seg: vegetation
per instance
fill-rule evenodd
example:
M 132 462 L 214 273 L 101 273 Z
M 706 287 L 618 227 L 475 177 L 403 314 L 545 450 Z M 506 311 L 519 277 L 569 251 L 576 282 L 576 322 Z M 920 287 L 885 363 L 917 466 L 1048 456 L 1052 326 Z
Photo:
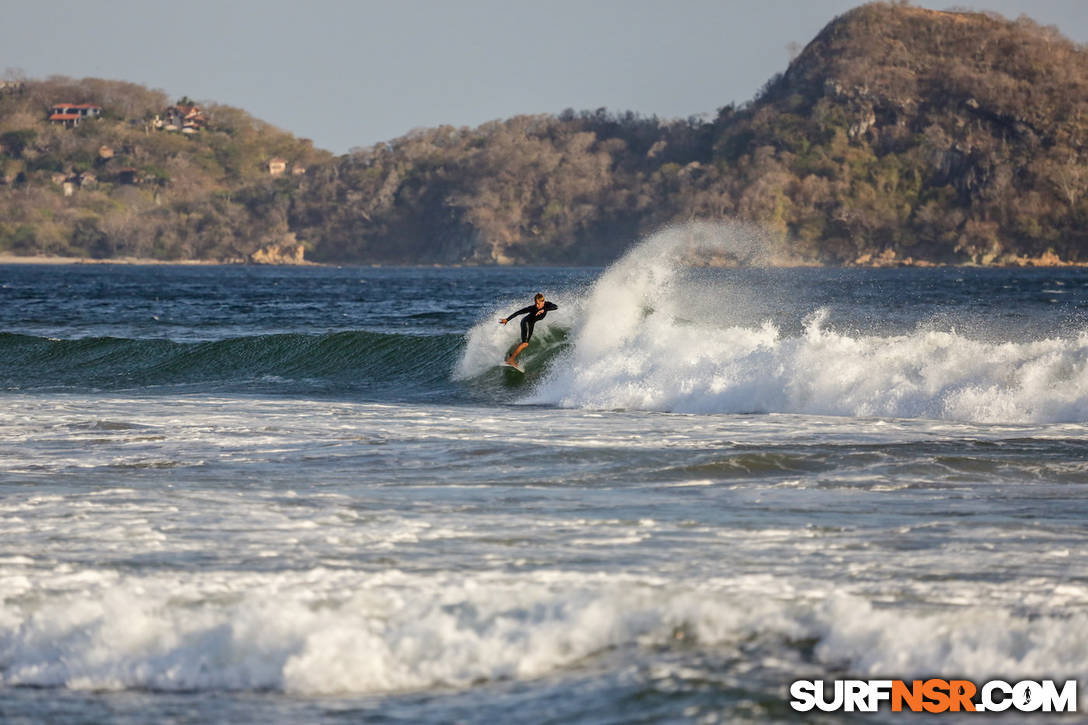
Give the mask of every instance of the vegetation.
M 335 159 L 230 107 L 208 106 L 209 127 L 189 137 L 150 130 L 147 122 L 168 103 L 163 94 L 128 84 L 58 79 L 28 84 L 24 95 L 0 97 L 0 236 L 0 251 L 191 258 L 247 259 L 255 249 L 296 236 L 314 261 L 404 263 L 600 263 L 614 258 L 631 240 L 669 223 L 693 219 L 735 219 L 759 225 L 778 242 L 778 261 L 838 264 L 962 263 L 995 264 L 1088 262 L 1088 50 L 1025 18 L 1011 21 L 986 13 L 940 13 L 898 4 L 872 3 L 837 17 L 748 105 L 722 108 L 712 120 L 668 121 L 600 111 L 519 117 L 470 129 L 447 127 L 425 130 Z M 56 100 L 96 102 L 108 116 L 70 131 L 47 125 L 44 112 Z M 87 171 L 97 174 L 98 188 L 66 197 L 54 179 Z M 274 155 L 309 167 L 306 175 L 269 178 L 265 162 Z M 115 170 L 137 168 L 142 184 L 123 184 Z M 96 151 L 104 144 L 116 149 L 116 157 L 104 162 Z
M 669 122 L 604 112 L 516 118 L 470 130 L 445 127 L 421 132 L 345 157 L 309 176 L 292 207 L 291 224 L 314 242 L 316 255 L 331 260 L 518 262 L 604 262 L 637 236 L 678 220 L 732 218 L 760 225 L 779 241 L 779 261 L 844 264 L 949 263 L 1022 263 L 1028 260 L 1088 262 L 1088 53 L 1049 28 L 981 13 L 942 13 L 880 2 L 858 8 L 835 20 L 748 106 L 723 108 L 712 121 Z
M 910 259 L 952 263 L 1016 263 L 1028 257 L 1088 262 L 1088 206 L 1081 193 L 1088 181 L 1088 51 L 1025 18 L 1012 22 L 991 14 L 934 12 L 902 5 L 873 4 L 853 10 L 828 26 L 798 57 L 783 76 L 770 81 L 762 96 L 737 124 L 725 123 L 715 142 L 716 162 L 734 166 L 736 211 L 781 229 L 804 256 L 839 262 Z M 776 185 L 786 198 L 779 206 L 773 204 Z
M 278 156 L 302 167 L 330 160 L 330 155 L 233 107 L 212 104 L 202 108 L 209 126 L 190 134 L 155 129 L 154 119 L 172 104 L 164 93 L 124 82 L 56 77 L 43 81 L 26 81 L 17 93 L 0 94 L 0 252 L 103 258 L 122 256 L 178 260 L 191 259 L 247 260 L 260 248 L 292 242 L 284 208 L 269 209 L 269 202 L 293 182 L 269 176 L 267 161 Z M 74 129 L 48 122 L 48 109 L 58 103 L 90 103 L 103 107 L 102 118 L 86 118 Z

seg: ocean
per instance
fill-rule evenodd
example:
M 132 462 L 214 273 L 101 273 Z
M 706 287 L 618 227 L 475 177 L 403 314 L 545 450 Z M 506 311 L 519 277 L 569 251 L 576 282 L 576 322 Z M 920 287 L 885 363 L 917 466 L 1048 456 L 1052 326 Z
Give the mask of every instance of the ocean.
M 0 720 L 6 723 L 688 723 L 797 722 L 788 691 L 793 680 L 858 678 L 1077 679 L 1088 682 L 1088 269 L 727 269 L 689 266 L 691 235 L 671 230 L 640 242 L 606 269 L 125 266 L 0 266 Z M 528 304 L 538 290 L 560 307 L 537 326 L 521 374 L 498 366 L 519 332 L 497 320 Z M 804 715 L 811 722 L 900 722 L 918 717 L 883 713 Z M 735 229 L 697 234 L 701 246 L 733 250 Z M 1085 721 L 1084 712 L 1039 720 Z

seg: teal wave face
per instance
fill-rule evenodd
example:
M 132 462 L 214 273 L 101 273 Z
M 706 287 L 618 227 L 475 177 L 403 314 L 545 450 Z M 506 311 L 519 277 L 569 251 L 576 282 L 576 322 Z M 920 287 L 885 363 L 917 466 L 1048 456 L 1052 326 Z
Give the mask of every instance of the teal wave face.
M 385 389 L 403 390 L 406 396 L 457 393 L 448 376 L 463 343 L 460 335 L 409 335 L 369 332 L 342 332 L 317 335 L 277 334 L 235 337 L 211 342 L 185 343 L 166 340 L 101 337 L 61 340 L 0 332 L 0 386 L 8 390 L 117 390 L 180 386 L 205 391 L 247 391 L 295 393 L 346 393 Z

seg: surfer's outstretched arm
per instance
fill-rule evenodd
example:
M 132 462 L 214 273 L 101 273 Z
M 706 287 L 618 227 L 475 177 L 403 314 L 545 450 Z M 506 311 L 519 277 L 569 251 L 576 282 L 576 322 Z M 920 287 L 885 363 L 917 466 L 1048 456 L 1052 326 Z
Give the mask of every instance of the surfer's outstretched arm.
M 517 317 L 520 315 L 527 314 L 537 309 L 535 304 L 521 309 L 513 313 L 507 317 L 500 320 L 500 324 L 506 325 L 508 321 Z

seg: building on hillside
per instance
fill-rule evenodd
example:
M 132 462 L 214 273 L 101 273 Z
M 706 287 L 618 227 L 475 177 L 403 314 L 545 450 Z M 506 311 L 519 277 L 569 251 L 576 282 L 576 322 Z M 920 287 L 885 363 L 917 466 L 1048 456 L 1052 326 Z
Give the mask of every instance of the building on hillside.
M 268 160 L 268 170 L 270 175 L 275 176 L 281 175 L 285 173 L 287 168 L 287 160 L 280 158 L 273 158 Z
M 49 121 L 67 128 L 77 127 L 83 119 L 101 117 L 102 107 L 92 104 L 57 103 L 53 105 L 50 110 Z
M 191 134 L 197 133 L 201 129 L 207 127 L 208 122 L 206 117 L 197 105 L 176 105 L 167 108 L 154 120 L 153 124 L 156 129 Z
M 305 175 L 307 168 L 299 163 L 293 163 L 291 169 L 291 174 L 298 176 Z

